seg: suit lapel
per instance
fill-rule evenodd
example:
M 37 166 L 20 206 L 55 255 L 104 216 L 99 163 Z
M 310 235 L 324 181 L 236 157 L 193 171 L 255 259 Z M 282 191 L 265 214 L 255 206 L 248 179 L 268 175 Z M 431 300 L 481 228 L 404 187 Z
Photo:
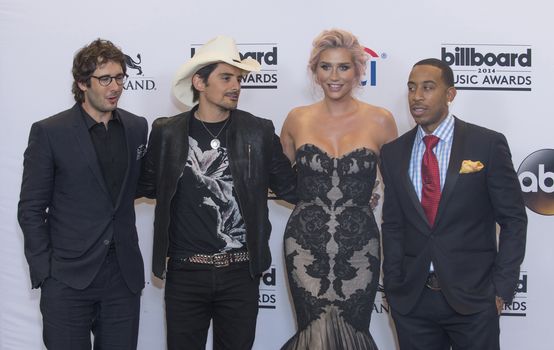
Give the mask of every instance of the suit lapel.
M 452 146 L 449 163 L 444 186 L 443 188 L 435 222 L 435 226 L 437 226 L 445 207 L 452 195 L 457 181 L 459 177 L 459 170 L 463 159 L 465 146 L 466 130 L 465 123 L 456 118 L 455 117 L 455 122 Z
M 417 126 L 411 130 L 408 135 L 405 139 L 405 144 L 401 148 L 402 152 L 401 157 L 401 172 L 402 182 L 405 188 L 406 192 L 418 214 L 424 222 L 428 224 L 428 222 L 412 182 L 408 171 L 414 142 L 417 131 Z
M 129 177 L 132 170 L 133 162 L 136 162 L 136 143 L 132 142 L 134 138 L 133 130 L 131 126 L 131 122 L 125 113 L 118 110 L 118 114 L 123 126 L 124 132 L 124 136 L 126 140 L 127 148 L 127 165 L 125 174 L 124 179 L 122 183 L 121 188 L 116 201 L 115 208 L 118 208 L 121 201 L 122 196 L 126 188 Z
M 92 141 L 89 132 L 83 119 L 82 113 L 78 104 L 75 104 L 72 109 L 73 125 L 73 129 L 77 142 L 92 173 L 97 180 L 105 194 L 110 198 L 111 198 L 106 186 L 105 182 Z
M 183 116 L 175 119 L 175 123 L 172 125 L 168 125 L 165 131 L 166 134 L 162 143 L 170 143 L 170 145 L 164 145 L 168 153 L 167 159 L 175 159 L 174 164 L 167 164 L 174 170 L 167 173 L 172 174 L 176 177 L 174 178 L 167 179 L 167 181 L 174 181 L 176 186 L 186 165 L 189 149 L 189 132 L 190 118 L 193 118 L 194 113 L 198 108 L 196 105 L 193 109 L 183 114 Z

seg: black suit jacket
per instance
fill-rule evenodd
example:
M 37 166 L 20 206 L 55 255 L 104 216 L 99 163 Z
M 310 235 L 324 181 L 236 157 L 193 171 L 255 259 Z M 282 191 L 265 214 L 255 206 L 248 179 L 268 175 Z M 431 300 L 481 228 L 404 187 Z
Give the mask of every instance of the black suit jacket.
M 134 200 L 148 131 L 147 120 L 118 108 L 119 115 L 124 128 L 128 152 L 128 166 L 118 199 L 114 206 L 109 194 L 88 129 L 85 124 L 80 107 L 77 103 L 70 109 L 33 124 L 30 133 L 28 146 L 24 155 L 24 165 L 22 185 L 18 210 L 18 219 L 24 235 L 26 257 L 29 265 L 32 285 L 35 289 L 47 278 L 51 276 L 73 288 L 84 289 L 92 282 L 104 260 L 111 240 L 115 243 L 116 253 L 121 270 L 128 287 L 135 293 L 144 287 L 144 269 L 135 224 Z
M 385 294 L 392 308 L 402 314 L 408 313 L 416 303 L 424 287 L 429 270 L 431 260 L 444 294 L 449 304 L 460 314 L 473 314 L 491 306 L 496 295 L 501 296 L 507 303 L 511 301 L 518 282 L 520 265 L 524 258 L 527 218 L 518 180 L 512 164 L 510 151 L 505 137 L 499 133 L 455 119 L 454 135 L 449 165 L 434 227 L 429 226 L 408 173 L 408 168 L 416 132 L 415 128 L 382 148 L 382 172 L 385 188 L 382 231 L 384 260 L 383 265 Z M 459 173 L 463 160 L 481 161 L 485 166 L 481 171 L 465 174 Z M 496 222 L 500 226 L 499 247 L 496 242 Z

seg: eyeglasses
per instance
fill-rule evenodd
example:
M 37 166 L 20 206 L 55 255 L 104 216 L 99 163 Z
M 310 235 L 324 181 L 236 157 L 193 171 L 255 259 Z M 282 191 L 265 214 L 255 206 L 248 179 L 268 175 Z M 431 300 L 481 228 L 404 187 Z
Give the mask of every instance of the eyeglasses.
M 128 76 L 125 74 L 119 74 L 115 76 L 105 75 L 99 77 L 95 76 L 91 76 L 92 78 L 96 78 L 101 86 L 108 86 L 111 84 L 112 80 L 115 80 L 116 84 L 120 86 L 121 86 L 125 83 Z

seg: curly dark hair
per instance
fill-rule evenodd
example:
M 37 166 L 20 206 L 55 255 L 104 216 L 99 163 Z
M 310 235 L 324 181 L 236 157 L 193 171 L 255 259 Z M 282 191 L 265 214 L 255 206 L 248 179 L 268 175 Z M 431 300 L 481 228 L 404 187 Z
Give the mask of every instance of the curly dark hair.
M 74 57 L 72 72 L 74 80 L 72 87 L 72 91 L 76 102 L 80 103 L 84 102 L 84 92 L 79 88 L 78 83 L 84 83 L 88 86 L 90 86 L 90 79 L 97 67 L 102 65 L 110 61 L 120 64 L 125 75 L 126 73 L 126 66 L 124 53 L 110 41 L 99 38 L 79 50 Z

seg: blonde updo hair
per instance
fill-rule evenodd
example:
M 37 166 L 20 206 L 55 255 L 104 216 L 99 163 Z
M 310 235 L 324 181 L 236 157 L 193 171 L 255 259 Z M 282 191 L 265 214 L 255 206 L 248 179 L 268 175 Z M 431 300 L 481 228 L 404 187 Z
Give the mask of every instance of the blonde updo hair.
M 331 29 L 329 30 L 325 30 L 314 39 L 308 66 L 315 81 L 315 75 L 322 52 L 328 49 L 341 48 L 348 49 L 352 56 L 352 60 L 354 64 L 357 83 L 359 85 L 361 78 L 365 73 L 368 56 L 364 49 L 360 44 L 357 38 L 350 32 L 340 29 Z

